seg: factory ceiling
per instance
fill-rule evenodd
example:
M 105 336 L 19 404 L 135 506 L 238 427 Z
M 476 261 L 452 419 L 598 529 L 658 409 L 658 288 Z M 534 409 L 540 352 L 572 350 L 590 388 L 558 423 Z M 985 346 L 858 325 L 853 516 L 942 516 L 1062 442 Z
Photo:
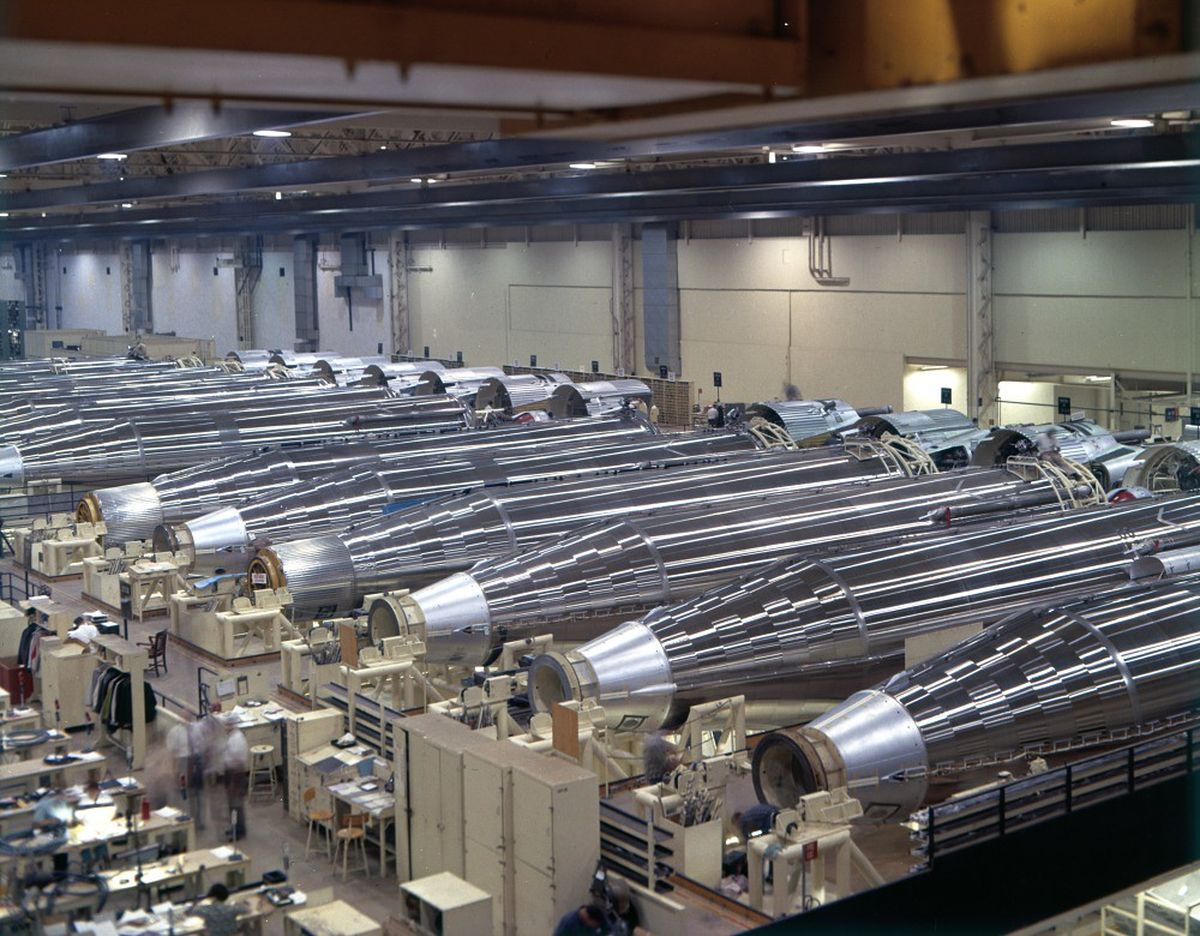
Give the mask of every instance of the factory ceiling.
M 1004 0 L 811 3 L 709 0 L 660 4 L 460 0 L 441 4 L 319 0 L 206 3 L 203 16 L 182 15 L 176 6 L 131 1 L 116 18 L 95 3 L 5 0 L 0 12 L 0 239 L 131 237 L 734 217 L 1046 204 L 1125 204 L 1192 200 L 1197 194 L 1194 118 L 1200 111 L 1200 55 L 1190 52 L 1182 4 L 1168 0 L 1112 0 L 1069 7 L 1051 24 L 1041 7 Z

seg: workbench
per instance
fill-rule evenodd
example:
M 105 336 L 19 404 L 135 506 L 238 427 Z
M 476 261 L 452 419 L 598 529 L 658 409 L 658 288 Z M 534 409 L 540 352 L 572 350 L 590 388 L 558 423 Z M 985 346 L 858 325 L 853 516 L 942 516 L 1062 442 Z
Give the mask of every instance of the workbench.
M 341 815 L 363 813 L 371 817 L 372 824 L 366 831 L 369 842 L 375 832 L 378 837 L 376 842 L 380 853 L 380 877 L 386 877 L 389 849 L 394 853 L 394 846 L 389 846 L 387 833 L 395 820 L 395 795 L 384 790 L 386 779 L 374 777 L 352 780 L 334 784 L 326 789 L 335 804 L 334 829 L 339 828 Z M 362 789 L 364 784 L 373 785 L 373 790 Z
M 77 811 L 76 815 L 85 818 L 68 828 L 66 840 L 53 852 L 40 855 L 0 855 L 0 868 L 16 863 L 24 863 L 26 867 L 50 864 L 54 855 L 75 855 L 99 845 L 116 845 L 123 842 L 132 850 L 132 836 L 138 836 L 138 847 L 143 848 L 158 842 L 170 842 L 170 850 L 191 851 L 194 847 L 194 825 L 191 819 L 166 818 L 152 814 L 150 819 L 144 821 L 138 816 L 134 817 L 132 835 L 123 815 L 118 815 L 115 804 Z M 93 819 L 86 814 L 104 811 L 104 816 Z
M 297 910 L 284 918 L 284 936 L 382 936 L 382 927 L 373 920 L 343 901 L 336 900 L 322 906 Z
M 282 756 L 284 729 L 286 718 L 285 710 L 275 704 L 265 704 L 260 706 L 250 706 L 238 705 L 229 711 L 213 714 L 215 718 L 227 727 L 238 727 L 243 733 L 249 747 L 260 745 L 269 745 L 273 747 L 272 766 L 277 767 L 282 766 Z
M 59 787 L 67 785 L 66 781 L 72 777 L 86 777 L 91 771 L 103 768 L 106 763 L 105 755 L 95 752 L 72 752 L 76 759 L 64 764 L 46 764 L 42 758 L 8 764 L 0 765 L 0 790 L 10 792 L 14 789 L 28 790 L 31 786 Z M 48 782 L 41 782 L 45 777 Z

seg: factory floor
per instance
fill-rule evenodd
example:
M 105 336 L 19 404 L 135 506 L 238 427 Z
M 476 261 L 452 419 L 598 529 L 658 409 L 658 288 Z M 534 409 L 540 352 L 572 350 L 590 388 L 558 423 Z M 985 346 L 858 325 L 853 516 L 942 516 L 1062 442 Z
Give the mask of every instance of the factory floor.
M 252 872 L 256 878 L 266 871 L 283 867 L 285 848 L 290 857 L 289 882 L 303 892 L 332 887 L 335 899 L 343 900 L 376 920 L 383 921 L 396 911 L 398 903 L 398 885 L 394 872 L 384 879 L 379 878 L 378 863 L 372 854 L 372 877 L 352 870 L 344 883 L 338 867 L 336 875 L 324 853 L 315 851 L 307 860 L 304 856 L 306 828 L 289 817 L 282 806 L 281 792 L 273 798 L 263 793 L 251 799 L 247 811 L 247 834 L 240 847 L 253 859 Z M 183 709 L 194 716 L 197 708 L 197 670 L 209 662 L 180 644 L 168 644 L 168 672 L 155 677 L 151 671 L 146 676 L 156 692 L 170 700 L 172 711 Z M 197 832 L 196 848 L 223 845 L 227 816 L 219 814 L 224 804 L 223 790 L 215 788 L 207 798 L 209 817 L 205 830 Z M 79 612 L 96 610 L 97 605 L 81 597 L 81 579 L 66 579 L 48 583 L 55 601 Z M 129 621 L 129 641 L 148 640 L 151 634 L 168 626 L 165 616 L 147 618 L 145 622 Z M 283 934 L 282 914 L 276 913 L 264 923 L 263 934 Z M 271 686 L 278 682 L 278 661 L 257 665 L 268 672 Z M 1 559 L 0 568 L 23 578 L 24 570 L 8 559 Z M 125 774 L 124 768 L 113 763 L 114 773 Z M 31 576 L 31 584 L 43 582 Z
M 254 859 L 253 872 L 256 877 L 265 871 L 282 867 L 285 847 L 290 855 L 290 882 L 302 891 L 332 887 L 335 899 L 342 899 L 382 922 L 396 910 L 398 885 L 394 876 L 380 880 L 377 862 L 373 862 L 373 877 L 352 872 L 344 884 L 321 853 L 304 858 L 305 828 L 287 816 L 280 799 L 258 796 L 247 811 L 247 837 L 242 844 L 246 853 Z M 197 713 L 197 675 L 199 668 L 212 662 L 179 643 L 168 644 L 168 672 L 156 676 L 148 672 L 147 679 L 174 712 Z M 888 882 L 908 874 L 912 862 L 907 829 L 895 825 L 856 828 L 853 838 Z M 65 579 L 49 583 L 54 601 L 81 612 L 95 610 L 98 606 L 81 596 L 81 579 Z M 223 804 L 223 792 L 217 788 L 208 799 L 212 815 L 206 831 L 197 835 L 197 847 L 222 844 L 224 818 L 216 813 Z M 168 625 L 165 615 L 129 621 L 128 640 L 143 641 Z M 731 811 L 742 807 L 754 799 L 752 784 L 747 777 L 727 790 Z M 277 660 L 255 665 L 266 673 L 269 686 L 278 683 L 280 665 Z M 723 920 L 705 920 L 704 931 L 715 934 L 730 932 Z M 264 934 L 283 933 L 280 913 L 264 925 Z M 0 559 L 0 571 L 11 571 L 19 577 L 25 572 L 9 559 Z M 867 883 L 856 872 L 853 883 L 855 891 L 867 888 Z M 42 581 L 31 576 L 31 584 Z

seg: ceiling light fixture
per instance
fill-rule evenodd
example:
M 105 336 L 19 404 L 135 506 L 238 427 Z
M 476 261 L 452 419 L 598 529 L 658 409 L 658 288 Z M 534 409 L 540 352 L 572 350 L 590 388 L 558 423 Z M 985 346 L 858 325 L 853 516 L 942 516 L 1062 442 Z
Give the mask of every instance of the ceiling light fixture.
M 8 173 L 0 173 L 0 179 L 3 179 L 8 177 Z
M 127 159 L 127 154 L 112 152 L 105 152 L 103 153 L 97 154 L 96 158 L 102 160 L 113 160 L 118 161 Z
M 123 208 L 131 208 L 133 207 L 133 203 L 129 202 L 125 202 L 121 204 L 122 209 Z
M 921 365 L 920 368 L 921 371 L 936 371 L 941 370 L 948 369 L 948 365 Z
M 280 191 L 275 191 L 274 196 L 275 200 L 281 200 L 284 194 Z
M 1109 121 L 1112 127 L 1126 129 L 1144 129 L 1154 127 L 1154 120 L 1143 118 L 1120 118 Z
M 434 184 L 440 181 L 438 178 L 430 177 L 425 179 L 426 184 Z
M 768 163 L 773 164 L 777 161 L 777 154 L 773 151 L 769 151 L 767 158 Z
M 845 148 L 846 144 L 838 143 L 817 143 L 813 144 L 795 144 L 791 147 L 793 152 L 803 154 L 814 154 L 823 153 Z
M 420 184 L 423 180 L 419 177 L 414 177 L 410 179 L 410 183 L 416 184 Z
M 1103 382 L 1107 382 L 1111 379 L 1110 375 L 1089 375 L 1084 378 L 1086 382 L 1092 382 L 1096 383 Z
M 0 212 L 0 217 L 6 218 L 10 216 L 8 212 Z
M 579 162 L 573 162 L 568 164 L 570 169 L 583 170 L 590 170 L 595 169 L 599 166 L 596 162 L 590 161 L 583 161 Z
M 272 129 L 253 130 L 252 135 L 267 138 L 285 138 L 291 136 L 291 132 L 286 130 Z

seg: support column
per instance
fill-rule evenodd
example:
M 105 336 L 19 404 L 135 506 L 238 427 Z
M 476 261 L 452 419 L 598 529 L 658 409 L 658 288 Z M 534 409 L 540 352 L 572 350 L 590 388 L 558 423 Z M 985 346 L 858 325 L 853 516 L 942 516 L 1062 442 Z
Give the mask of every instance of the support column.
M 296 338 L 294 345 L 294 350 L 313 352 L 319 350 L 319 322 L 317 304 L 317 237 L 313 235 L 300 235 L 294 239 L 293 254 L 294 309 Z
M 133 268 L 133 249 L 131 241 L 124 240 L 120 242 L 119 255 L 119 269 L 121 292 L 122 329 L 125 334 L 132 334 L 134 321 Z
M 236 297 L 235 301 L 238 342 L 239 349 L 250 349 L 256 347 L 256 339 L 253 314 L 253 294 L 261 278 L 263 257 L 263 236 L 244 236 L 238 238 L 235 250 L 234 280 Z
M 19 245 L 16 250 L 17 278 L 23 282 L 25 299 L 25 328 L 29 330 L 50 328 L 49 319 L 47 280 L 47 259 L 49 252 L 44 242 L 36 242 Z
M 678 262 L 676 232 L 673 224 L 656 223 L 644 225 L 642 229 L 645 365 L 650 374 L 656 375 L 662 365 L 678 375 L 681 371 L 680 318 L 680 302 L 678 282 Z
M 151 303 L 151 273 L 150 242 L 145 240 L 122 241 L 119 252 L 122 302 L 122 325 L 126 334 L 153 333 L 153 323 Z
M 613 346 L 613 369 L 619 373 L 636 373 L 636 344 L 632 226 L 626 222 L 612 225 L 612 276 L 611 303 Z
M 412 264 L 411 249 L 406 231 L 393 231 L 389 237 L 389 259 L 391 279 L 391 300 L 390 311 L 392 349 L 393 353 L 412 354 L 412 339 L 409 297 L 409 271 Z
M 990 212 L 969 212 L 966 234 L 967 389 L 967 415 L 976 419 L 979 425 L 986 426 L 995 420 L 998 385 L 994 356 L 993 306 L 992 299 L 992 236 Z

